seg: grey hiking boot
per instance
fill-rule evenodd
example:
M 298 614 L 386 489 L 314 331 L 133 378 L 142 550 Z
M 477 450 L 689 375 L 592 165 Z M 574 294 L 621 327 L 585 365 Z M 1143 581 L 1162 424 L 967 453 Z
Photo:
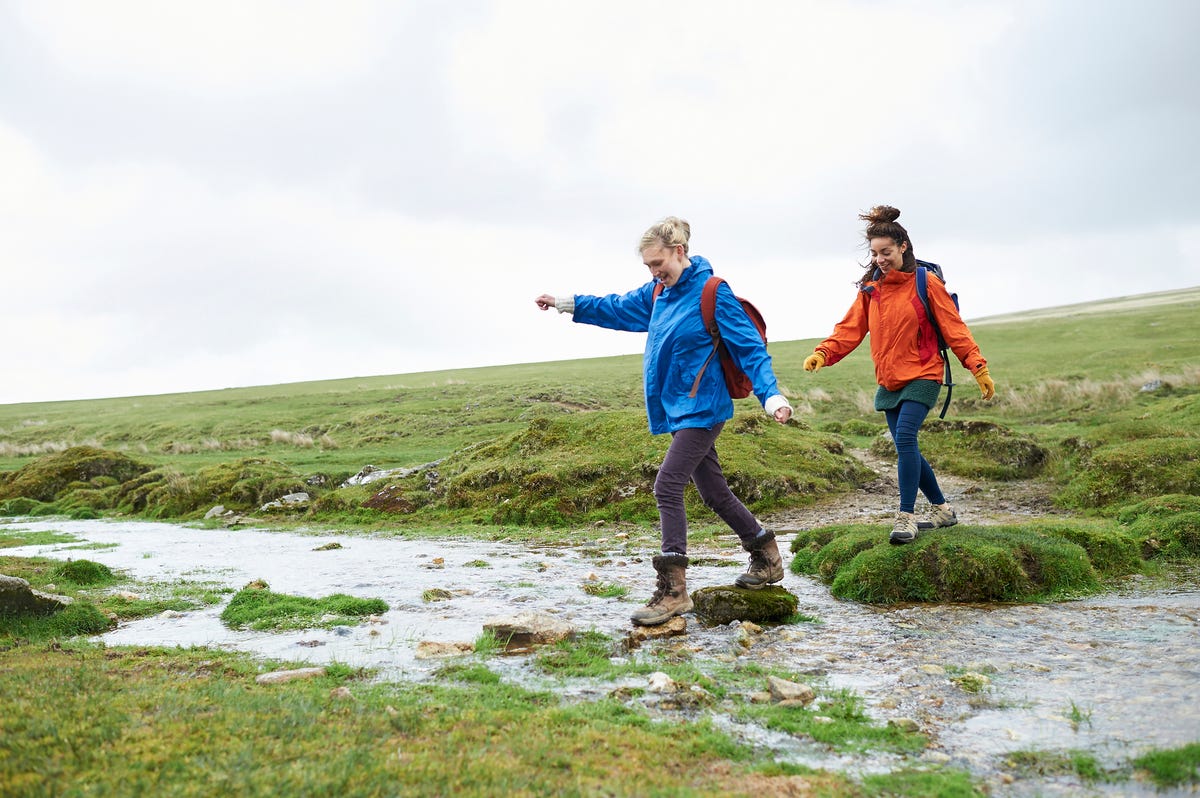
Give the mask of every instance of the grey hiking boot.
M 906 544 L 912 542 L 917 537 L 918 527 L 914 514 L 902 512 L 898 512 L 895 523 L 890 535 L 889 540 L 890 544 Z
M 686 571 L 689 561 L 686 555 L 671 553 L 654 557 L 652 562 L 657 575 L 657 589 L 645 607 L 635 611 L 631 617 L 632 622 L 639 625 L 650 626 L 662 624 L 674 616 L 693 610 L 693 602 L 688 593 L 686 583 Z
M 928 520 L 922 521 L 918 523 L 918 528 L 921 530 L 944 528 L 952 526 L 958 523 L 956 512 L 947 502 L 941 505 L 933 505 Z
M 737 577 L 735 585 L 742 588 L 757 590 L 770 584 L 782 581 L 784 574 L 782 560 L 774 533 L 767 530 L 765 534 L 748 543 L 743 544 L 743 548 L 750 553 L 748 572 Z

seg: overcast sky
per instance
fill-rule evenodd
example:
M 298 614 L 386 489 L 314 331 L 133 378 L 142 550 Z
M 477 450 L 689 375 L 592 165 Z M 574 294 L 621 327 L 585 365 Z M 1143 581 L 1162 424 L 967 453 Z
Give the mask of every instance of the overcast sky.
M 974 0 L 970 2 L 622 2 L 403 2 L 272 0 L 0 1 L 0 245 L 4 264 L 0 403 L 148 394 L 641 352 L 645 336 L 590 328 L 535 308 L 536 294 L 627 292 L 647 279 L 635 246 L 647 226 L 669 214 L 692 222 L 692 248 L 765 313 L 772 341 L 825 336 L 849 305 L 865 258 L 857 212 L 879 202 L 899 206 L 919 257 L 941 262 L 968 318 L 1200 284 L 1200 3 L 1193 0 Z

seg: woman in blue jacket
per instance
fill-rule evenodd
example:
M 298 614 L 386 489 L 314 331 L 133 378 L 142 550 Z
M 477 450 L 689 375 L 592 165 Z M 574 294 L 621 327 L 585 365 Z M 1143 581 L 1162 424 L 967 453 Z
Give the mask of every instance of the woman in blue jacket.
M 540 309 L 572 314 L 574 321 L 612 329 L 648 333 L 644 357 L 644 391 L 651 434 L 671 433 L 672 441 L 653 485 L 662 527 L 661 555 L 653 558 L 658 587 L 646 606 L 632 614 L 634 624 L 657 625 L 694 607 L 686 587 L 687 537 L 684 490 L 689 481 L 694 482 L 703 501 L 731 527 L 751 556 L 748 571 L 737 578 L 736 585 L 754 590 L 783 579 L 782 559 L 773 533 L 762 528 L 753 515 L 731 491 L 721 469 L 715 443 L 724 425 L 733 415 L 733 405 L 717 357 L 708 362 L 714 345 L 701 316 L 701 292 L 713 269 L 705 258 L 687 255 L 691 228 L 686 221 L 671 216 L 647 230 L 638 248 L 653 280 L 623 295 L 557 297 L 543 294 L 535 300 Z M 754 392 L 768 414 L 783 425 L 791 416 L 793 409 L 779 390 L 762 338 L 727 284 L 718 287 L 715 316 L 723 340 L 737 364 L 753 383 Z M 661 293 L 655 298 L 656 284 L 662 284 Z M 694 392 L 693 383 L 704 368 Z

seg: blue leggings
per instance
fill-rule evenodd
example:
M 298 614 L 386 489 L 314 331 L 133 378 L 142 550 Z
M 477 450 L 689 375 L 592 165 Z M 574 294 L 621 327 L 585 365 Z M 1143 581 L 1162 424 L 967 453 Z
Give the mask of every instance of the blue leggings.
M 920 453 L 917 438 L 919 430 L 929 411 L 928 407 L 916 401 L 901 401 L 897 407 L 885 411 L 885 417 L 897 451 L 897 467 L 900 498 L 900 512 L 914 513 L 916 495 L 918 487 L 931 504 L 938 505 L 946 502 L 930 464 Z

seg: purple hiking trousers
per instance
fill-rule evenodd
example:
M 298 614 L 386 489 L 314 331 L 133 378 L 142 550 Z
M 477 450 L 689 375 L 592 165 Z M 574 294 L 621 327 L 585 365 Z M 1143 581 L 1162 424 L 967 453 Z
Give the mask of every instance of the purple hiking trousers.
M 684 501 L 684 490 L 689 482 L 693 482 L 705 504 L 733 529 L 744 544 L 757 535 L 761 527 L 751 512 L 731 491 L 722 471 L 714 444 L 725 424 L 721 422 L 710 429 L 698 428 L 683 429 L 672 434 L 672 441 L 656 478 L 654 489 L 662 530 L 662 553 L 686 554 L 688 529 Z

